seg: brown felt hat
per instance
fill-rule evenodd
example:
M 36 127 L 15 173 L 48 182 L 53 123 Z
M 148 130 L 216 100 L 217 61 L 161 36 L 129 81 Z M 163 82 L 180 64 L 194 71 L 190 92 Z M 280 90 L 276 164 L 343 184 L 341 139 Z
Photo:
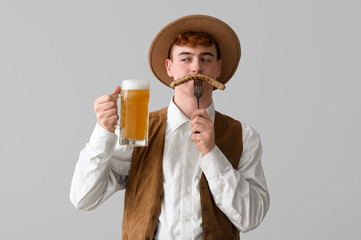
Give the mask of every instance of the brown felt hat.
M 155 76 L 163 83 L 168 86 L 174 79 L 168 76 L 165 66 L 165 61 L 168 57 L 169 50 L 177 35 L 188 31 L 203 32 L 209 34 L 214 37 L 219 47 L 222 61 L 222 68 L 220 77 L 216 80 L 224 84 L 229 81 L 237 69 L 241 54 L 241 49 L 239 40 L 235 32 L 224 22 L 216 18 L 205 15 L 188 15 L 175 20 L 163 27 L 155 37 L 150 47 L 148 59 L 150 68 Z

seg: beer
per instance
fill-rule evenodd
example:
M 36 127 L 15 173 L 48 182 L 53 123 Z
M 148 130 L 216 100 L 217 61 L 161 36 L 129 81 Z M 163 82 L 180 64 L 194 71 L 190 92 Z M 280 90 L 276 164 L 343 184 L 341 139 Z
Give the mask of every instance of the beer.
M 139 146 L 146 146 L 148 138 L 148 105 L 150 96 L 149 89 L 149 82 L 142 80 L 123 80 L 121 86 L 121 123 L 120 140 L 120 144 L 123 144 Z

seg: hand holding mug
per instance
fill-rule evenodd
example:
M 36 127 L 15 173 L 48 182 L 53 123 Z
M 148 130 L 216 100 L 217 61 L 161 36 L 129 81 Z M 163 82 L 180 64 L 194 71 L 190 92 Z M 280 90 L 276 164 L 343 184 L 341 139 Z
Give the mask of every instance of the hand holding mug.
M 110 94 L 104 95 L 95 100 L 94 105 L 94 111 L 96 115 L 99 125 L 103 127 L 105 129 L 109 131 L 114 133 L 116 128 L 117 122 L 119 118 L 118 113 L 118 109 L 117 104 L 118 96 L 121 91 L 121 87 L 117 86 L 114 90 L 112 94 Z

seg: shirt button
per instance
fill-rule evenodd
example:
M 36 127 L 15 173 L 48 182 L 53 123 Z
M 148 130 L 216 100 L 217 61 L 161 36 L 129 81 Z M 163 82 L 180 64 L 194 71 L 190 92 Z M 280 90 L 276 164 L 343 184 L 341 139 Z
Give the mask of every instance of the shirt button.
M 188 215 L 185 219 L 186 222 L 190 221 L 190 217 Z
M 187 196 L 190 192 L 188 188 L 185 192 L 185 193 Z

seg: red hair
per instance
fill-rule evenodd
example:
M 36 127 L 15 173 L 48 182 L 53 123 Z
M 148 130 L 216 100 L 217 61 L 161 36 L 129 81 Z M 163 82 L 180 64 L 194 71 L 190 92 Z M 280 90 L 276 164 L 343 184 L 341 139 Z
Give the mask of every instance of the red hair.
M 174 45 L 181 46 L 197 47 L 199 45 L 208 47 L 213 45 L 214 44 L 216 46 L 217 56 L 218 61 L 220 58 L 220 51 L 217 43 L 215 39 L 210 35 L 206 33 L 202 32 L 183 32 L 185 33 L 178 34 L 171 45 L 169 51 L 168 58 L 170 58 L 172 48 Z

